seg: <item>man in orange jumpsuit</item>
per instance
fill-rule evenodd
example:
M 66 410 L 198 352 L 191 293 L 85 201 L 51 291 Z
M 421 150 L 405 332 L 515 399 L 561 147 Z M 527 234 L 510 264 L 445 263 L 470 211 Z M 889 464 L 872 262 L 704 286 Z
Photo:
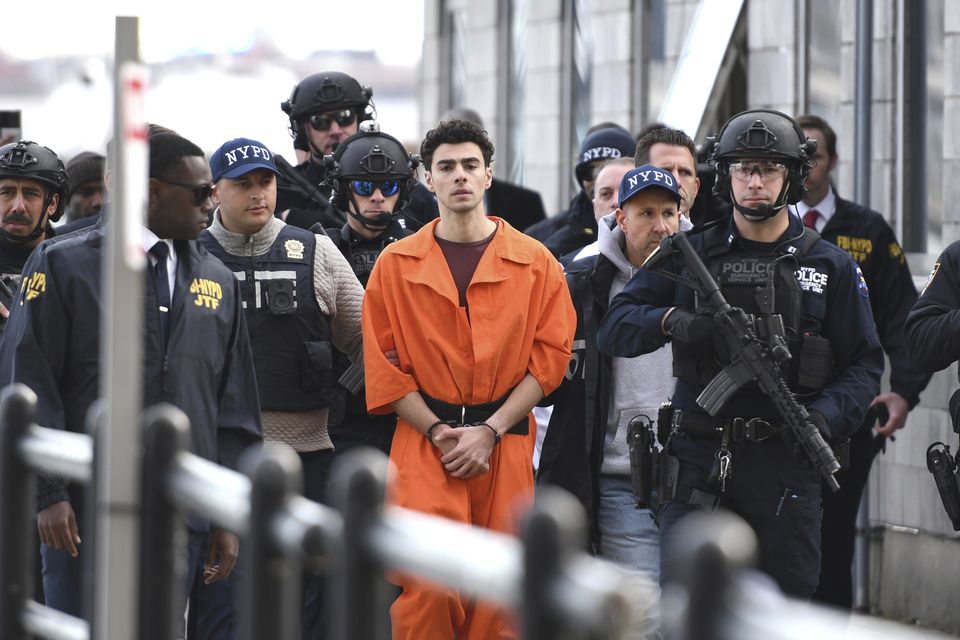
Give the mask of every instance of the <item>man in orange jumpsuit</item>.
M 436 194 L 441 216 L 415 234 L 386 247 L 372 271 L 364 299 L 362 316 L 368 409 L 373 413 L 397 412 L 399 419 L 390 454 L 397 470 L 389 489 L 390 501 L 396 505 L 503 532 L 514 532 L 516 511 L 530 502 L 534 489 L 532 463 L 535 429 L 531 408 L 560 384 L 569 361 L 576 318 L 560 265 L 543 245 L 484 212 L 484 192 L 491 185 L 493 148 L 484 131 L 466 121 L 452 120 L 429 131 L 421 147 L 427 187 Z M 507 614 L 451 592 L 402 576 L 403 592 L 391 609 L 394 639 L 512 639 L 518 635 Z

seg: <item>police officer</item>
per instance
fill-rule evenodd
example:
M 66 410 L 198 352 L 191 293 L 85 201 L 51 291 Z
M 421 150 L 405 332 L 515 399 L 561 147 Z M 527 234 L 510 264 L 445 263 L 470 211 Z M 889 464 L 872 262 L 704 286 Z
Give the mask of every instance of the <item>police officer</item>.
M 0 147 L 0 329 L 8 314 L 12 298 L 18 287 L 22 269 L 33 249 L 48 236 L 55 235 L 51 223 L 57 221 L 63 213 L 70 184 L 63 162 L 51 149 L 26 139 Z
M 636 142 L 628 131 L 613 123 L 602 123 L 592 128 L 581 143 L 574 174 L 581 189 L 571 202 L 568 210 L 528 227 L 525 233 L 541 241 L 557 258 L 592 243 L 597 240 L 597 222 L 594 214 L 592 200 L 594 196 L 593 186 L 596 168 L 605 161 L 635 155 Z
M 142 229 L 143 249 L 150 260 L 144 295 L 144 341 L 143 406 L 169 401 L 184 411 L 190 420 L 193 453 L 235 469 L 241 450 L 261 440 L 260 410 L 247 331 L 235 278 L 221 263 L 193 241 L 205 226 L 210 209 L 210 174 L 201 149 L 177 134 L 150 135 L 147 226 Z M 100 223 L 88 229 L 49 240 L 36 249 L 24 267 L 24 275 L 0 350 L 0 380 L 27 384 L 38 396 L 38 421 L 46 426 L 84 433 L 88 410 L 98 395 L 102 287 L 101 264 L 107 229 Z M 82 488 L 59 479 L 40 479 L 37 500 L 46 605 L 80 616 L 81 600 L 80 563 L 86 554 L 80 512 L 84 505 Z M 200 515 L 189 518 L 188 584 L 226 580 L 231 576 L 239 547 L 235 534 L 214 528 Z M 227 638 L 232 624 L 230 612 L 210 608 L 202 598 L 191 598 L 191 610 L 199 612 L 201 638 Z
M 931 375 L 918 370 L 911 362 L 906 350 L 903 328 L 908 313 L 917 299 L 917 293 L 903 252 L 892 230 L 881 214 L 838 196 L 831 185 L 831 173 L 837 162 L 836 135 L 831 126 L 819 116 L 803 115 L 796 119 L 807 137 L 818 141 L 803 199 L 794 206 L 798 216 L 820 233 L 823 238 L 848 252 L 857 262 L 870 289 L 870 301 L 879 339 L 891 362 L 890 390 L 873 398 L 872 407 L 883 407 L 886 419 L 880 421 L 877 436 L 880 442 L 904 426 L 908 411 L 916 405 Z M 824 494 L 823 529 L 823 556 L 820 585 L 814 599 L 835 606 L 850 608 L 853 601 L 851 568 L 853 560 L 856 514 L 877 447 L 874 443 L 873 426 L 877 422 L 873 410 L 850 438 L 849 466 L 837 476 L 841 486 L 840 492 Z
M 720 285 L 726 300 L 761 319 L 779 314 L 793 358 L 783 370 L 788 383 L 810 412 L 810 419 L 827 440 L 845 438 L 859 426 L 866 408 L 877 393 L 883 360 L 869 306 L 869 293 L 855 262 L 845 252 L 826 242 L 789 214 L 787 205 L 801 199 L 814 145 L 791 118 L 777 111 L 753 110 L 731 117 L 711 144 L 720 192 L 730 198 L 735 210 L 731 219 L 689 239 Z M 715 346 L 716 329 L 711 314 L 699 312 L 693 291 L 648 269 L 641 269 L 614 300 L 598 331 L 598 348 L 614 356 L 629 357 L 652 351 L 672 340 L 677 384 L 672 400 L 673 413 L 667 449 L 680 461 L 676 495 L 660 512 L 661 541 L 668 546 L 675 522 L 695 509 L 731 508 L 756 530 L 760 545 L 760 566 L 789 594 L 809 598 L 817 587 L 820 563 L 820 478 L 816 469 L 798 449 L 770 400 L 753 384 L 746 384 L 713 418 L 697 405 L 698 394 L 730 358 L 722 345 Z M 673 566 L 665 554 L 661 575 L 669 581 Z M 677 263 L 663 267 L 679 273 Z
M 327 157 L 327 180 L 333 190 L 333 204 L 347 215 L 347 221 L 342 227 L 327 229 L 327 233 L 350 263 L 357 278 L 365 287 L 378 256 L 386 246 L 413 233 L 406 225 L 406 218 L 398 215 L 407 204 L 416 176 L 419 159 L 408 154 L 399 140 L 380 131 L 375 120 L 360 124 L 360 131 L 341 143 L 333 155 Z M 368 444 L 389 453 L 397 416 L 368 414 L 360 376 L 351 390 L 338 384 L 330 430 L 338 455 L 358 444 Z M 346 358 L 338 352 L 336 373 L 338 379 L 349 370 Z
M 225 142 L 209 159 L 215 185 L 212 198 L 217 205 L 210 228 L 201 235 L 201 244 L 227 266 L 238 279 L 247 319 L 263 413 L 264 436 L 269 441 L 285 443 L 298 452 L 304 471 L 304 494 L 312 500 L 325 503 L 327 478 L 334 447 L 328 433 L 329 408 L 333 393 L 333 361 L 334 345 L 356 362 L 362 355 L 360 315 L 363 290 L 349 265 L 327 236 L 290 226 L 274 216 L 278 173 L 271 150 L 256 140 L 238 138 Z M 311 576 L 304 592 L 303 638 L 321 635 L 322 576 Z
M 343 213 L 331 205 L 329 189 L 323 184 L 326 177 L 323 156 L 332 154 L 340 143 L 358 131 L 359 123 L 374 118 L 376 111 L 372 101 L 373 89 L 361 85 L 357 80 L 345 73 L 334 71 L 322 71 L 306 77 L 294 87 L 290 97 L 280 105 L 288 117 L 290 133 L 297 147 L 309 149 L 309 159 L 293 168 L 281 156 L 276 159 L 282 177 L 278 181 L 277 214 L 289 224 L 306 229 L 319 222 L 323 228 L 342 226 L 345 221 Z M 425 221 L 437 217 L 435 200 L 421 185 L 416 191 L 410 214 L 417 227 Z

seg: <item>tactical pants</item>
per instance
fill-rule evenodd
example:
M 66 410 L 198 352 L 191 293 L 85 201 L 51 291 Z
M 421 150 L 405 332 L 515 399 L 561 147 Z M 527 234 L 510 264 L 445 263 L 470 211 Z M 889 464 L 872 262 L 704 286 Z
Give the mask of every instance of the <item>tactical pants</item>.
M 751 526 L 757 535 L 759 547 L 759 568 L 773 578 L 785 593 L 800 597 L 810 597 L 817 588 L 821 560 L 820 541 L 820 508 L 821 488 L 819 476 L 813 465 L 794 452 L 794 447 L 779 437 L 773 437 L 761 443 L 743 442 L 731 443 L 732 473 L 723 492 L 719 483 L 709 478 L 720 443 L 719 438 L 695 437 L 680 433 L 674 435 L 669 449 L 680 461 L 677 498 L 663 507 L 658 517 L 663 553 L 661 557 L 661 582 L 666 585 L 678 571 L 670 552 L 671 538 L 675 535 L 674 526 L 683 517 L 696 509 L 711 508 L 712 502 L 693 498 L 716 497 L 716 505 L 736 513 Z
M 837 493 L 824 492 L 823 504 L 822 545 L 823 558 L 820 577 L 820 585 L 812 598 L 816 601 L 850 610 L 853 603 L 852 568 L 855 544 L 856 519 L 863 490 L 868 480 L 871 466 L 876 453 L 872 428 L 874 420 L 871 416 L 870 425 L 863 425 L 850 439 L 850 466 L 837 475 L 841 488 Z
M 506 434 L 491 453 L 489 473 L 464 481 L 449 476 L 440 461 L 440 451 L 421 434 L 401 420 L 397 427 L 391 450 L 391 457 L 397 472 L 388 489 L 388 500 L 394 504 L 433 515 L 502 532 L 516 532 L 514 514 L 530 505 L 533 494 L 532 452 L 535 432 L 532 428 L 527 435 Z M 492 606 L 477 602 L 462 595 L 409 577 L 396 575 L 391 577 L 404 591 L 390 608 L 394 640 L 453 640 L 489 640 L 518 638 L 517 626 L 509 614 Z M 474 553 L 470 548 L 462 548 L 462 554 Z

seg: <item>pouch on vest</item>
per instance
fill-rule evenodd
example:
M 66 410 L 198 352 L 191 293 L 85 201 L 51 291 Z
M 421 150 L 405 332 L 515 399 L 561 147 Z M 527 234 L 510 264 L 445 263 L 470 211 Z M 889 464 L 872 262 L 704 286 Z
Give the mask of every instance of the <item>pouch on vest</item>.
M 333 353 L 331 343 L 326 341 L 303 342 L 303 350 L 301 354 L 301 388 L 303 392 L 318 393 L 323 392 L 329 394 L 332 388 L 332 373 Z
M 799 345 L 794 355 L 796 363 L 796 383 L 800 390 L 821 390 L 828 386 L 832 378 L 834 369 L 834 359 L 830 341 L 822 336 L 810 334 L 805 334 L 800 337 Z

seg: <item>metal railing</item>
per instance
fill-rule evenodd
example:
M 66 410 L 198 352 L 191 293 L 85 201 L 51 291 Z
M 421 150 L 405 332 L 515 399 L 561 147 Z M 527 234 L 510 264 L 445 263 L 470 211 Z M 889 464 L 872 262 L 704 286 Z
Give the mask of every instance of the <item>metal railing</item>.
M 80 483 L 89 484 L 93 474 L 93 445 L 89 436 L 36 426 L 36 395 L 24 385 L 12 385 L 0 393 L 0 524 L 0 578 L 3 588 L 0 598 L 0 638 L 13 639 L 35 636 L 52 640 L 86 640 L 90 635 L 88 622 L 33 602 L 33 524 L 35 515 L 34 492 L 35 478 L 38 473 L 58 476 Z
M 331 488 L 335 509 L 302 498 L 300 459 L 290 448 L 266 445 L 249 449 L 241 458 L 239 474 L 189 453 L 189 421 L 178 408 L 161 404 L 145 411 L 144 456 L 142 471 L 141 549 L 139 594 L 111 594 L 139 610 L 140 639 L 171 640 L 182 627 L 186 567 L 181 557 L 186 547 L 184 515 L 193 512 L 241 536 L 242 561 L 247 566 L 242 582 L 241 629 L 245 638 L 299 639 L 300 577 L 304 566 L 328 561 L 330 580 L 337 583 L 332 610 L 334 637 L 358 640 L 380 637 L 387 627 L 386 606 L 372 607 L 379 600 L 383 573 L 388 570 L 414 575 L 451 589 L 517 611 L 526 639 L 535 640 L 561 637 L 561 630 L 576 630 L 584 638 L 619 638 L 628 617 L 629 576 L 612 565 L 589 557 L 584 551 L 583 511 L 571 496 L 547 492 L 526 517 L 521 539 L 382 504 L 388 460 L 377 451 L 359 451 L 334 466 Z M 31 601 L 30 543 L 35 505 L 31 497 L 37 472 L 89 484 L 93 467 L 93 438 L 35 425 L 36 396 L 24 385 L 12 385 L 0 394 L 0 569 L 0 637 L 12 640 L 29 637 L 80 640 L 91 638 L 89 624 Z
M 138 594 L 110 594 L 121 604 L 137 609 L 142 640 L 171 640 L 182 630 L 185 580 L 185 513 L 200 514 L 240 535 L 245 572 L 241 582 L 242 638 L 300 638 L 300 580 L 304 567 L 323 564 L 336 588 L 330 590 L 333 637 L 365 640 L 384 637 L 389 627 L 383 573 L 400 572 L 517 612 L 526 640 L 650 637 L 657 632 L 656 615 L 662 610 L 660 637 L 677 640 L 825 638 L 920 638 L 908 629 L 879 621 L 858 619 L 785 598 L 767 576 L 749 570 L 758 547 L 751 528 L 730 514 L 694 514 L 680 522 L 674 544 L 663 552 L 673 554 L 678 581 L 666 586 L 661 600 L 653 583 L 585 553 L 584 513 L 574 497 L 559 491 L 543 491 L 524 520 L 519 538 L 383 505 L 388 462 L 381 452 L 358 450 L 334 465 L 330 491 L 333 508 L 313 503 L 300 496 L 301 470 L 298 456 L 286 447 L 253 447 L 242 456 L 240 474 L 188 453 L 189 425 L 185 414 L 171 405 L 158 405 L 145 413 L 141 548 Z M 9 640 L 37 637 L 55 640 L 88 640 L 91 635 L 88 623 L 31 601 L 31 561 L 29 552 L 34 505 L 30 498 L 36 473 L 52 474 L 89 484 L 95 455 L 91 437 L 36 426 L 34 393 L 22 385 L 12 385 L 0 394 L 0 579 L 0 637 Z

